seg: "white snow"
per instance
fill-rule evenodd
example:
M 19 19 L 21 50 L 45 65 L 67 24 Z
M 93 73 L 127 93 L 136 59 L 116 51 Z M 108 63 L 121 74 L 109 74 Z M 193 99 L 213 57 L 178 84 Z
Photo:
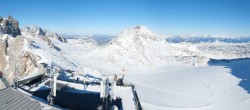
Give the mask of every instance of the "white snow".
M 24 31 L 23 36 L 32 41 L 33 46 L 27 45 L 25 50 L 30 51 L 41 58 L 36 60 L 40 63 L 46 63 L 50 64 L 52 61 L 58 66 L 64 69 L 68 69 L 75 70 L 77 74 L 85 75 L 88 74 L 99 78 L 103 75 L 125 74 L 125 81 L 128 83 L 133 83 L 135 86 L 142 105 L 145 110 L 249 110 L 250 106 L 250 97 L 249 90 L 241 83 L 245 81 L 246 85 L 250 85 L 249 80 L 249 61 L 244 60 L 220 63 L 210 63 L 209 59 L 229 59 L 250 58 L 250 42 L 232 43 L 218 41 L 214 42 L 178 42 L 180 43 L 166 42 L 165 38 L 154 33 L 144 26 L 138 26 L 134 28 L 127 29 L 109 42 L 102 45 L 99 45 L 93 41 L 85 39 L 70 39 L 67 44 L 58 40 L 58 39 L 49 37 L 52 44 L 60 49 L 60 50 L 51 47 L 48 43 L 41 39 L 40 33 L 30 34 L 30 30 Z M 129 88 L 121 88 L 117 90 L 117 94 L 130 101 L 124 101 L 123 107 L 129 107 L 124 110 L 131 110 L 134 105 L 131 101 L 133 101 L 132 94 L 129 94 Z M 66 82 L 59 83 L 66 83 L 70 86 L 83 91 L 83 85 L 79 84 L 73 84 Z M 198 66 L 192 66 L 194 54 L 197 56 L 197 62 Z M 98 87 L 93 87 L 89 86 L 88 91 L 100 91 Z M 237 76 L 243 73 L 247 75 Z
M 116 89 L 116 93 L 117 93 L 116 95 L 122 99 L 123 109 L 126 110 L 135 110 L 134 98 L 131 87 L 121 87 L 117 86 Z
M 213 109 L 216 110 L 236 110 L 236 108 L 240 108 L 240 110 L 247 110 L 249 107 L 249 101 L 250 95 L 243 89 L 238 85 L 241 80 L 230 74 L 231 70 L 228 68 L 221 66 L 205 66 L 197 67 L 181 65 L 176 65 L 172 66 L 168 66 L 154 70 L 150 71 L 142 71 L 137 73 L 126 74 L 126 80 L 127 80 L 135 84 L 141 101 L 144 108 L 149 110 L 153 107 L 156 106 L 157 109 L 162 110 L 169 110 L 173 109 L 178 110 L 199 108 L 201 110 Z M 246 68 L 248 65 L 243 65 L 242 69 Z M 242 104 L 242 100 L 248 101 Z

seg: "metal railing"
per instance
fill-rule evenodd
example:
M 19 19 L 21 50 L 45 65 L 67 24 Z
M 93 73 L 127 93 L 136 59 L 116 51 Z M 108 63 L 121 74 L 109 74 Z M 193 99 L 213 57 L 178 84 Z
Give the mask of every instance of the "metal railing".
M 139 98 L 136 91 L 135 86 L 132 84 L 131 86 L 134 97 L 135 105 L 137 110 L 142 110 L 142 107 L 140 103 Z
M 8 82 L 4 76 L 3 75 L 0 79 L 0 81 L 1 79 L 4 84 L 5 84 L 6 88 L 9 87 L 10 87 L 10 83 Z

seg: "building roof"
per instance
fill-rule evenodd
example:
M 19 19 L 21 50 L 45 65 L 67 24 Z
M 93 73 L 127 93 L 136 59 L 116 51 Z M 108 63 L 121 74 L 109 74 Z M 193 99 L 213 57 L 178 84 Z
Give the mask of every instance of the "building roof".
M 30 99 L 32 98 L 10 87 L 8 88 L 7 88 L 0 90 L 0 110 L 19 110 L 23 109 L 24 110 L 41 110 L 42 107 L 41 106 L 40 102 L 33 100 Z

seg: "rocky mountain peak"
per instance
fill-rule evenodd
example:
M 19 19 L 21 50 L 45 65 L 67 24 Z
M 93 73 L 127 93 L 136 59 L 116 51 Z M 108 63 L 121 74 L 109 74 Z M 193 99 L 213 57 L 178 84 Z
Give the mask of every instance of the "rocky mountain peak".
M 23 28 L 22 29 L 22 33 L 30 33 L 36 35 L 45 35 L 45 33 L 43 29 L 37 26 L 35 26 L 33 25 L 29 27 L 27 26 Z
M 7 17 L 9 18 L 2 18 L 0 15 L 0 34 L 10 34 L 14 37 L 18 36 L 16 35 L 21 35 L 21 32 L 19 26 L 19 22 L 10 15 L 10 16 Z
M 31 34 L 33 36 L 44 36 L 52 38 L 55 38 L 62 42 L 66 42 L 66 39 L 62 36 L 61 36 L 56 33 L 50 32 L 41 28 L 37 26 L 28 26 L 30 27 L 27 26 L 21 29 L 22 30 L 22 34 Z
M 139 25 L 137 26 L 136 26 L 132 28 L 127 29 L 123 31 L 122 32 L 122 33 L 118 35 L 118 39 L 117 37 L 118 42 L 122 42 L 126 44 L 126 43 L 139 42 L 143 42 L 147 40 L 154 41 L 158 41 L 162 39 L 156 34 L 155 34 L 149 30 L 146 26 Z
M 133 31 L 136 31 L 144 34 L 148 34 L 153 35 L 153 34 L 147 27 L 142 25 L 137 25 L 139 26 L 135 26 L 133 29 Z
M 139 30 L 150 31 L 147 27 L 142 25 L 137 25 L 139 26 L 135 26 L 133 29 Z

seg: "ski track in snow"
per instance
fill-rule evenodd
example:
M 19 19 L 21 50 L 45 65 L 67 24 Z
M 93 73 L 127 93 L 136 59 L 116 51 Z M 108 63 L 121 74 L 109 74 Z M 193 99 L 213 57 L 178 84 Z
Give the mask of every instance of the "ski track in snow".
M 182 93 L 168 90 L 162 89 L 155 87 L 148 86 L 143 84 L 136 81 L 129 80 L 128 78 L 125 79 L 134 84 L 136 84 L 136 86 L 143 86 L 145 88 L 149 88 L 154 90 L 155 91 L 161 91 L 166 93 L 167 94 L 172 94 L 177 95 L 181 97 L 185 97 L 194 98 L 200 99 L 209 100 L 209 98 L 204 98 L 192 95 Z M 179 108 L 199 108 L 211 105 L 212 101 L 208 101 L 210 102 L 206 105 L 198 106 L 188 107 L 184 107 L 170 106 L 162 106 L 160 107 L 164 107 Z

